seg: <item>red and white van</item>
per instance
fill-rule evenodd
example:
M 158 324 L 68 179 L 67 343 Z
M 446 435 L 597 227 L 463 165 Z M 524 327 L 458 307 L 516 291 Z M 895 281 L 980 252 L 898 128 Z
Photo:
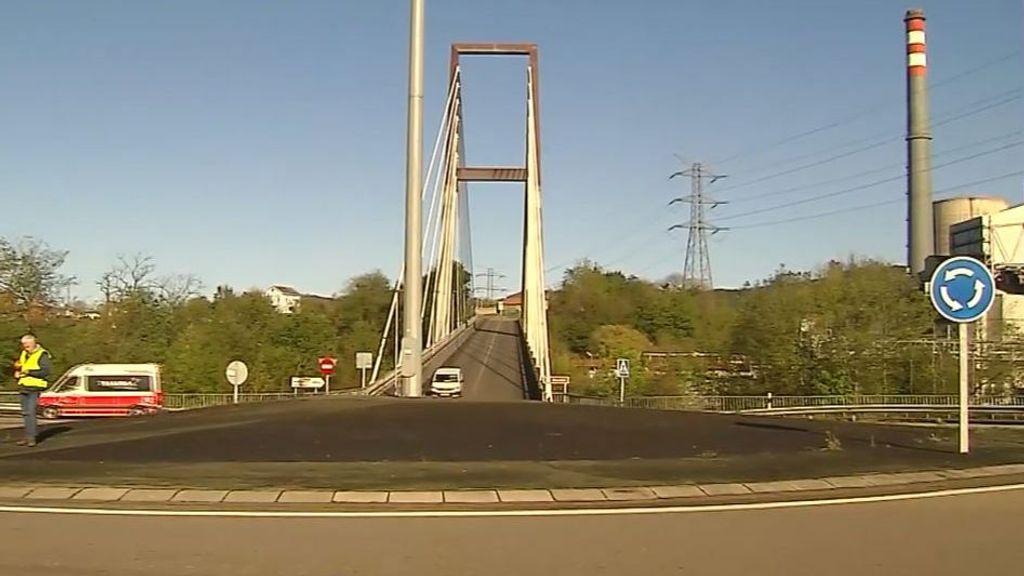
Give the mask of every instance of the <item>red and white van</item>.
M 49 419 L 76 416 L 132 416 L 156 413 L 163 408 L 163 394 L 161 390 L 161 372 L 159 364 L 82 364 L 73 367 L 63 374 L 51 388 L 41 394 L 39 400 L 39 411 L 42 416 Z

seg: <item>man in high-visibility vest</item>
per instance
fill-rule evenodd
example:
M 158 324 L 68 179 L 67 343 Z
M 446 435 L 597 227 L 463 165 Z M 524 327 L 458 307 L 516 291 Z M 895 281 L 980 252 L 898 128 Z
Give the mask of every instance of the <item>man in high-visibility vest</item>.
M 49 352 L 40 346 L 33 335 L 26 335 L 21 338 L 22 351 L 19 359 L 15 363 L 15 376 L 18 380 L 22 412 L 25 430 L 25 438 L 16 444 L 30 447 L 36 445 L 37 428 L 36 415 L 40 393 L 49 386 L 48 380 L 51 370 L 51 358 Z

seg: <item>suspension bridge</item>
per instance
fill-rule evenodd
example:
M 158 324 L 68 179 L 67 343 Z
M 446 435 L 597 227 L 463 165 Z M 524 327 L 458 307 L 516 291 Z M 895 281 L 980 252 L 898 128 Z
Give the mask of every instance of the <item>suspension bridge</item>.
M 422 284 L 423 374 L 427 377 L 440 365 L 462 367 L 465 381 L 463 394 L 465 398 L 485 400 L 524 399 L 551 401 L 552 397 L 545 284 L 541 178 L 538 51 L 535 44 L 452 44 L 446 106 L 428 164 L 422 198 L 429 208 L 423 232 L 423 261 L 427 263 Z M 526 147 L 521 166 L 466 166 L 466 143 L 464 135 L 461 58 L 468 56 L 527 58 L 525 83 Z M 476 314 L 469 202 L 470 184 L 477 182 L 510 182 L 524 185 L 521 307 L 520 317 L 512 319 L 496 314 Z M 379 345 L 367 395 L 403 395 L 401 355 L 398 344 L 402 317 L 401 298 L 406 272 L 404 265 L 394 286 L 392 302 Z M 394 370 L 382 374 L 383 358 L 390 354 L 388 343 L 394 343 Z

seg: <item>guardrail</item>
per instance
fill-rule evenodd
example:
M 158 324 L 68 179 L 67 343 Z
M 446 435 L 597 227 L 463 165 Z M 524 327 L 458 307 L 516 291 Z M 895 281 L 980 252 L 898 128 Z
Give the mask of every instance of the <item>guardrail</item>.
M 783 396 L 768 395 L 750 396 L 659 396 L 627 397 L 622 407 L 667 410 L 688 410 L 732 413 L 762 411 L 777 412 L 788 409 L 871 407 L 885 406 L 889 407 L 912 406 L 957 408 L 959 401 L 958 396 L 953 394 L 917 395 L 880 394 L 876 395 L 805 395 Z M 1008 396 L 985 395 L 972 397 L 968 405 L 979 407 L 1024 408 L 1024 396 Z M 619 406 L 617 398 L 584 396 L 571 394 L 563 397 L 563 402 L 579 404 Z
M 478 317 L 473 316 L 464 327 L 458 329 L 423 352 L 421 360 L 424 366 L 436 357 L 443 351 L 457 350 L 467 338 L 475 332 L 475 326 Z M 377 381 L 369 385 L 361 393 L 371 396 L 378 396 L 395 390 L 398 380 L 397 370 L 392 370 L 383 376 L 379 377 Z
M 164 408 L 169 411 L 180 411 L 235 404 L 234 395 L 230 393 L 164 393 Z M 238 397 L 238 404 L 284 400 L 304 396 L 298 396 L 293 392 L 269 392 L 265 393 L 240 393 Z M 0 391 L 0 413 L 20 413 L 20 403 L 18 399 L 18 392 Z M 341 395 L 352 395 L 360 393 L 360 389 L 347 389 L 331 392 L 330 396 Z M 320 398 L 324 394 L 313 395 Z

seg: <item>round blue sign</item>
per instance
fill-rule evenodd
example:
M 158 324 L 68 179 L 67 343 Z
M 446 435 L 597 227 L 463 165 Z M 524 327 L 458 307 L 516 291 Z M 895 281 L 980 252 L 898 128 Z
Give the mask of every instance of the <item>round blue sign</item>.
M 994 302 L 995 292 L 995 280 L 990 270 L 980 261 L 974 258 L 965 256 L 957 256 L 944 261 L 937 267 L 932 275 L 929 291 L 931 301 L 937 312 L 945 318 L 955 323 L 967 323 L 976 321 L 988 311 Z

